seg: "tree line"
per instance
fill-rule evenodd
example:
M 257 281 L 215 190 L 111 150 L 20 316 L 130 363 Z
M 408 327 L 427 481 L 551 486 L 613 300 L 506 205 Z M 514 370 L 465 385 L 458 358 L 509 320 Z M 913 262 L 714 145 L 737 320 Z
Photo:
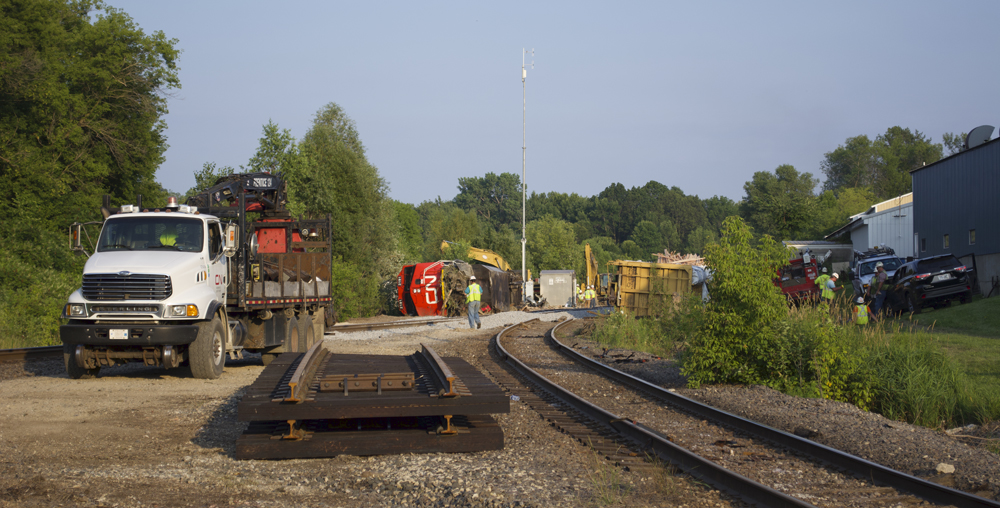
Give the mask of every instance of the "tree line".
M 0 339 L 50 342 L 56 337 L 61 306 L 69 292 L 79 286 L 84 259 L 68 251 L 65 230 L 71 222 L 98 221 L 101 195 L 110 194 L 114 203 L 131 203 L 139 193 L 150 206 L 162 206 L 171 193 L 154 178 L 167 147 L 164 122 L 169 94 L 179 88 L 177 41 L 157 31 L 147 35 L 126 13 L 94 0 L 33 0 L 0 5 L 0 159 L 0 192 L 8 205 L 8 216 L 0 224 L 0 305 Z M 945 134 L 942 145 L 909 128 L 891 127 L 883 135 L 853 137 L 824 155 L 820 166 L 824 181 L 788 165 L 754 173 L 744 186 L 745 196 L 738 202 L 723 196 L 701 198 L 655 180 L 631 189 L 614 182 L 593 196 L 531 190 L 526 205 L 527 268 L 535 274 L 544 269 L 583 269 L 583 244 L 590 244 L 602 265 L 612 259 L 649 260 L 664 250 L 698 254 L 718 239 L 725 218 L 740 215 L 758 236 L 766 234 L 778 239 L 818 239 L 875 202 L 909 191 L 908 171 L 959 150 L 963 135 Z M 283 172 L 289 185 L 289 207 L 296 215 L 333 217 L 333 283 L 342 319 L 387 310 L 380 295 L 403 264 L 455 256 L 440 250 L 442 240 L 494 250 L 520 270 L 521 180 L 515 173 L 485 174 L 458 178 L 456 197 L 409 204 L 389 199 L 389 184 L 369 161 L 356 123 L 333 101 L 319 108 L 301 140 L 272 122 L 264 123 L 257 150 L 237 166 L 208 161 L 194 173 L 196 183 L 187 196 L 208 187 L 220 176 L 236 171 Z

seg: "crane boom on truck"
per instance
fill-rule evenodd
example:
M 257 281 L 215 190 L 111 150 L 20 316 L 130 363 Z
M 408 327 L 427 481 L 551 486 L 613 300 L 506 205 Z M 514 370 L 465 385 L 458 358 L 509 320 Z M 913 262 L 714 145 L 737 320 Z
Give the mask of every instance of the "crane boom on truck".
M 151 210 L 132 203 L 113 208 L 107 195 L 101 210 L 105 218 L 95 250 L 84 267 L 83 286 L 70 295 L 63 316 L 69 322 L 60 327 L 66 371 L 71 378 L 93 377 L 104 367 L 135 361 L 172 368 L 188 361 L 193 377 L 214 379 L 222 374 L 226 357 L 239 358 L 244 350 L 261 352 L 265 365 L 283 351 L 304 351 L 323 334 L 327 310 L 331 305 L 331 217 L 310 220 L 294 219 L 285 207 L 287 187 L 280 173 L 231 174 L 216 181 L 215 185 L 178 206 L 174 197 L 165 208 Z M 70 227 L 71 246 L 82 251 L 80 243 L 82 223 Z

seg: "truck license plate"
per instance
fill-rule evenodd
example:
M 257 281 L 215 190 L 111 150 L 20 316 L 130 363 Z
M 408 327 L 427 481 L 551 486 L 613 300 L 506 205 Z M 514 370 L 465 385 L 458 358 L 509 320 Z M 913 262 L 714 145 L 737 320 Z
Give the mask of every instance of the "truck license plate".
M 112 340 L 128 340 L 128 329 L 109 329 L 109 338 Z

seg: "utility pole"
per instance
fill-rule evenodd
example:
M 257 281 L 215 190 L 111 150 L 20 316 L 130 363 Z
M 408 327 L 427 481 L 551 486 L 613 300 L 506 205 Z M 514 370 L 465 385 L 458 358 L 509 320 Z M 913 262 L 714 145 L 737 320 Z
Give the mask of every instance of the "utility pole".
M 522 280 L 527 288 L 526 251 L 526 150 L 526 87 L 525 83 L 526 79 L 525 56 L 529 52 L 522 47 L 522 94 L 523 98 L 522 111 L 522 237 L 521 241 L 522 245 Z M 528 300 L 529 296 L 524 292 L 523 299 Z M 529 53 L 534 57 L 534 48 Z M 533 59 L 531 64 L 532 70 L 534 64 Z

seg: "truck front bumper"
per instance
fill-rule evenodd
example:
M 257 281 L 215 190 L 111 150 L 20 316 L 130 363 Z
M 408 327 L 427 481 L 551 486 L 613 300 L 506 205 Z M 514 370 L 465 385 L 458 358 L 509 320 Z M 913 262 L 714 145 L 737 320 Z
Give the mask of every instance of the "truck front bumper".
M 194 342 L 198 333 L 198 326 L 194 324 L 176 325 L 154 325 L 138 323 L 116 324 L 72 323 L 60 326 L 60 338 L 64 344 L 96 346 L 140 346 L 185 345 Z M 128 329 L 128 339 L 110 339 L 112 329 L 117 330 Z

